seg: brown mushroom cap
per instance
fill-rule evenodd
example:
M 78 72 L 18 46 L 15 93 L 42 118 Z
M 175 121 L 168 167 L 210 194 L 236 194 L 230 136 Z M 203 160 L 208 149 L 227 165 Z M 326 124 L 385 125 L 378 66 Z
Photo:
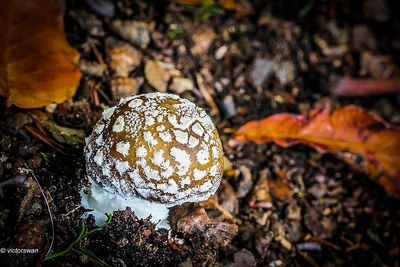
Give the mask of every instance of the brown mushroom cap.
M 116 106 L 105 111 L 88 139 L 85 150 L 86 156 L 86 166 L 88 177 L 110 193 L 116 193 L 122 196 L 143 198 L 152 202 L 163 203 L 171 206 L 181 204 L 185 202 L 195 202 L 203 200 L 214 194 L 220 183 L 223 170 L 223 152 L 221 142 L 217 131 L 210 118 L 202 108 L 197 107 L 194 103 L 171 94 L 157 93 L 151 93 L 131 97 L 124 99 Z

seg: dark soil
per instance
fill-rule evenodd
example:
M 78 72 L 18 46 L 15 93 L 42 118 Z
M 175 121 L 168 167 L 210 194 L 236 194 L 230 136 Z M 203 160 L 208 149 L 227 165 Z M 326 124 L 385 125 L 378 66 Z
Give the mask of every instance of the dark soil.
M 332 96 L 329 90 L 340 77 L 365 78 L 391 78 L 400 76 L 400 20 L 396 13 L 400 8 L 399 2 L 387 0 L 343 1 L 242 1 L 249 9 L 247 14 L 163 1 L 114 1 L 115 15 L 111 19 L 101 15 L 87 4 L 94 1 L 66 1 L 65 26 L 68 42 L 80 51 L 81 61 L 92 66 L 83 76 L 80 87 L 74 99 L 58 106 L 53 113 L 41 113 L 49 120 L 61 126 L 82 130 L 88 136 L 104 107 L 117 104 L 119 95 L 110 84 L 117 75 L 110 69 L 104 72 L 99 61 L 110 63 L 105 41 L 108 36 L 127 43 L 112 27 L 112 22 L 121 19 L 147 22 L 151 42 L 145 45 L 130 44 L 140 52 L 142 58 L 139 66 L 129 73 L 129 77 L 142 82 L 135 93 L 156 92 L 145 77 L 144 64 L 149 59 L 173 64 L 178 76 L 190 79 L 195 88 L 178 93 L 204 108 L 212 117 L 220 133 L 226 156 L 233 164 L 225 174 L 215 200 L 233 215 L 233 219 L 221 218 L 230 225 L 237 225 L 238 233 L 231 242 L 229 230 L 226 239 L 210 238 L 211 231 L 183 233 L 170 233 L 175 239 L 168 239 L 168 232 L 157 230 L 149 220 L 137 220 L 130 210 L 115 212 L 111 223 L 79 241 L 62 256 L 43 262 L 52 240 L 52 228 L 48 209 L 35 179 L 39 181 L 54 218 L 55 231 L 52 253 L 62 251 L 78 237 L 83 223 L 89 229 L 95 228 L 92 218 L 81 219 L 84 210 L 80 206 L 80 190 L 86 181 L 82 142 L 66 141 L 62 144 L 56 141 L 43 121 L 30 111 L 23 111 L 13 107 L 3 110 L 0 128 L 0 248 L 38 248 L 38 252 L 31 254 L 0 253 L 1 266 L 101 266 L 107 264 L 114 266 L 377 266 L 400 266 L 400 219 L 399 200 L 388 196 L 381 187 L 333 156 L 320 154 L 311 148 L 301 145 L 286 149 L 273 144 L 246 144 L 233 148 L 228 146 L 229 134 L 245 122 L 279 112 L 307 113 L 318 101 L 328 97 L 337 106 L 357 104 L 380 115 L 392 124 L 400 126 L 400 94 L 345 98 Z M 250 203 L 261 186 L 262 178 L 283 189 L 278 193 L 273 193 L 270 207 L 252 209 Z M 194 51 L 197 29 L 208 29 L 215 33 L 208 48 Z M 47 138 L 56 143 L 50 146 L 32 134 L 32 129 L 39 133 L 40 125 L 44 126 Z M 282 72 L 257 73 L 257 60 L 263 70 L 272 66 Z M 216 105 L 209 101 L 199 89 L 202 85 L 206 87 Z M 168 84 L 168 92 L 176 93 L 171 79 Z M 302 8 L 308 5 L 312 8 L 307 12 Z

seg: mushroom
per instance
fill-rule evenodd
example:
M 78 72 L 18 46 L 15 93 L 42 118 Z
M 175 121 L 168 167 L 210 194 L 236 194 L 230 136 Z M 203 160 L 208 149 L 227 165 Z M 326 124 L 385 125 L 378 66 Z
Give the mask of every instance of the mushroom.
M 176 95 L 161 93 L 151 93 L 133 96 L 121 100 L 119 104 L 103 112 L 102 118 L 97 122 L 92 133 L 86 141 L 85 153 L 86 161 L 86 171 L 89 181 L 89 185 L 81 191 L 81 204 L 86 209 L 90 209 L 98 224 L 105 220 L 105 214 L 130 207 L 135 213 L 138 218 L 148 218 L 151 214 L 151 219 L 158 227 L 169 229 L 168 218 L 169 208 L 187 202 L 198 202 L 206 199 L 213 195 L 219 186 L 223 171 L 223 152 L 221 142 L 217 131 L 210 118 L 203 109 L 198 107 L 193 103 Z

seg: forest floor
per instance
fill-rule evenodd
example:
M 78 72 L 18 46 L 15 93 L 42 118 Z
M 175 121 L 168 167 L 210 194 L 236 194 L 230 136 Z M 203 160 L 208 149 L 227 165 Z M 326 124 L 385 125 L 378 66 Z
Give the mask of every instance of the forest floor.
M 0 254 L 4 266 L 93 266 L 311 266 L 400 266 L 400 200 L 388 196 L 380 186 L 332 155 L 320 153 L 310 147 L 299 145 L 289 148 L 283 148 L 271 143 L 263 144 L 248 143 L 232 148 L 228 144 L 231 133 L 245 122 L 281 112 L 306 114 L 318 102 L 329 99 L 338 107 L 350 104 L 356 104 L 378 114 L 392 124 L 400 126 L 400 94 L 357 97 L 334 97 L 330 90 L 341 77 L 364 78 L 389 78 L 399 76 L 400 52 L 400 18 L 394 14 L 400 7 L 399 2 L 380 0 L 350 1 L 243 1 L 231 11 L 217 6 L 202 6 L 163 1 L 121 1 L 109 6 L 98 6 L 92 1 L 66 1 L 64 21 L 68 42 L 80 52 L 80 67 L 84 74 L 78 91 L 73 100 L 41 112 L 28 113 L 15 108 L 6 109 L 0 124 L 0 248 L 38 248 L 38 254 Z M 202 221 L 203 225 L 190 224 L 187 232 L 157 230 L 149 220 L 137 220 L 129 210 L 114 213 L 110 223 L 87 236 L 80 235 L 82 228 L 94 229 L 93 218 L 82 219 L 83 209 L 80 205 L 80 190 L 86 183 L 82 136 L 88 136 L 104 108 L 115 105 L 120 97 L 155 91 L 176 93 L 204 108 L 214 121 L 220 134 L 228 164 L 220 187 L 213 202 L 208 203 L 205 209 L 210 221 Z M 49 211 L 35 179 L 39 182 L 54 219 L 54 238 L 52 253 L 65 251 L 53 259 L 44 261 L 53 236 Z M 254 199 L 263 192 L 270 201 L 261 205 L 254 205 Z M 59 125 L 71 130 L 58 136 Z M 186 207 L 187 217 L 193 216 L 193 206 Z M 264 180 L 269 181 L 269 189 L 265 188 Z

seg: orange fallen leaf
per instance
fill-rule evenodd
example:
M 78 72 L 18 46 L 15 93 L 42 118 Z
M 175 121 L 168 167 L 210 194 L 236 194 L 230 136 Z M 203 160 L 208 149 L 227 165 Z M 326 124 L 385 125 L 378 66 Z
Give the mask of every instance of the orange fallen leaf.
M 308 144 L 321 152 L 329 152 L 341 157 L 346 154 L 351 153 L 363 159 L 362 163 L 356 162 L 356 157 L 346 157 L 346 161 L 353 159 L 352 165 L 357 167 L 383 186 L 390 195 L 400 197 L 400 131 L 389 125 L 381 118 L 356 105 L 350 105 L 333 111 L 329 106 L 317 108 L 310 113 L 308 117 L 301 115 L 296 115 L 284 113 L 276 114 L 260 120 L 247 122 L 234 133 L 230 143 L 235 144 L 250 141 L 261 143 L 272 141 L 284 147 L 300 143 Z
M 8 103 L 24 108 L 34 108 L 44 106 L 53 102 L 60 103 L 72 97 L 76 90 L 80 80 L 81 73 L 77 65 L 79 55 L 77 51 L 69 46 L 65 38 L 62 20 L 62 14 L 52 0 L 33 0 L 29 1 L 19 0 L 0 1 L 0 95 L 7 97 Z
M 215 38 L 216 38 L 216 34 L 212 28 L 203 26 L 198 28 L 197 28 L 192 35 L 192 40 L 194 44 L 195 45 L 191 48 L 191 52 L 196 55 L 201 55 L 207 53 L 207 52 Z

